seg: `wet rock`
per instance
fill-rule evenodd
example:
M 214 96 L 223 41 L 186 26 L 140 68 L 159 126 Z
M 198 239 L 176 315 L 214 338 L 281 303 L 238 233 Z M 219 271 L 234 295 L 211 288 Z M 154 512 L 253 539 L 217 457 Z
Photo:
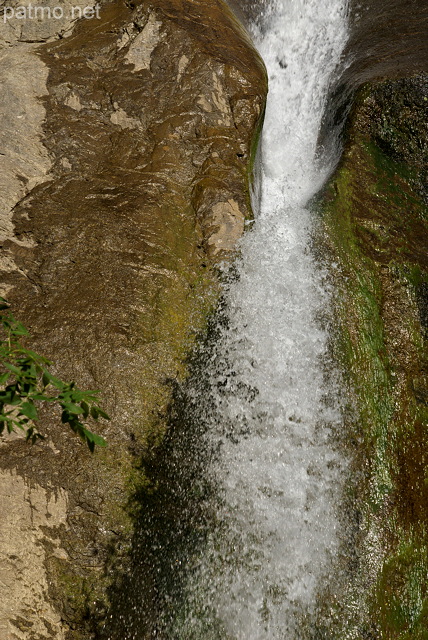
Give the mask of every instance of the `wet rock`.
M 366 100 L 366 114 L 367 130 L 377 145 L 394 161 L 408 166 L 414 173 L 413 180 L 417 180 L 417 188 L 424 199 L 428 201 L 428 74 L 399 79 L 393 82 L 388 81 L 379 83 L 373 87 L 372 94 Z
M 231 199 L 226 202 L 219 202 L 212 207 L 211 214 L 206 216 L 206 225 L 215 229 L 214 233 L 208 233 L 209 237 L 208 243 L 213 254 L 216 255 L 219 253 L 232 251 L 237 241 L 243 235 L 245 219 L 236 201 Z
M 428 572 L 427 545 L 428 492 L 426 480 L 428 468 L 427 407 L 426 403 L 428 352 L 426 337 L 426 293 L 428 280 L 427 139 L 427 74 L 409 78 L 377 80 L 363 85 L 357 93 L 347 124 L 345 150 L 338 168 L 325 192 L 323 208 L 330 250 L 337 265 L 337 311 L 341 326 L 337 338 L 338 355 L 342 360 L 349 389 L 356 443 L 353 448 L 356 464 L 352 489 L 355 510 L 361 518 L 357 550 L 358 564 L 340 615 L 348 621 L 343 628 L 344 635 L 356 628 L 362 637 L 370 633 L 383 638 L 425 637 L 427 630 L 426 618 L 427 596 L 424 576 Z
M 384 0 L 381 4 L 376 0 L 353 0 L 350 4 L 350 15 L 351 31 L 346 54 L 351 62 L 345 72 L 346 80 L 356 86 L 370 80 L 380 78 L 400 78 L 427 71 L 428 45 L 426 30 L 428 23 L 428 6 L 425 1 L 411 0 Z
M 260 22 L 263 18 L 264 15 L 269 8 L 269 0 L 228 0 L 229 5 L 241 21 L 249 27 Z
M 49 624 L 44 637 L 88 638 L 99 629 L 105 616 L 106 590 L 127 550 L 133 522 L 126 510 L 130 495 L 144 479 L 134 469 L 141 451 L 151 442 L 160 442 L 166 429 L 165 415 L 171 396 L 171 383 L 186 376 L 185 360 L 216 298 L 219 289 L 212 264 L 230 256 L 251 212 L 251 164 L 263 115 L 266 86 L 265 70 L 245 32 L 224 4 L 213 0 L 156 0 L 150 3 L 105 3 L 98 17 L 73 23 L 41 24 L 34 36 L 35 25 L 8 21 L 2 31 L 2 78 L 8 89 L 1 97 L 6 127 L 1 130 L 2 194 L 0 217 L 2 224 L 2 293 L 6 293 L 15 315 L 29 328 L 32 338 L 28 345 L 55 361 L 54 371 L 64 379 L 74 379 L 80 387 L 101 389 L 102 402 L 113 419 L 101 429 L 109 447 L 91 456 L 82 443 L 62 428 L 55 410 L 45 409 L 40 427 L 47 439 L 30 448 L 20 439 L 6 439 L 0 450 L 0 464 L 7 473 L 46 492 L 61 491 L 66 498 L 66 520 L 54 553 L 49 553 L 49 535 L 36 540 L 40 548 L 40 580 L 48 585 Z M 18 628 L 30 638 L 39 631 L 35 599 L 12 611 Z M 23 576 L 23 595 L 30 580 Z M 32 40 L 47 41 L 36 49 Z M 0 624 L 10 625 L 5 612 Z

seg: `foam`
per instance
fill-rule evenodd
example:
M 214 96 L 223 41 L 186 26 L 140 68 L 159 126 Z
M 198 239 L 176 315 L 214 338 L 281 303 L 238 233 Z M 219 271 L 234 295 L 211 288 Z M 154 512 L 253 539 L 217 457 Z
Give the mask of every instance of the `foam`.
M 216 522 L 200 565 L 188 587 L 188 611 L 174 638 L 230 638 L 236 640 L 297 639 L 302 619 L 314 614 L 319 586 L 327 579 L 339 545 L 337 507 L 345 461 L 335 445 L 334 434 L 342 422 L 338 376 L 325 377 L 329 335 L 317 319 L 329 309 L 330 297 L 324 274 L 309 250 L 314 226 L 313 215 L 307 205 L 331 171 L 331 159 L 317 157 L 317 140 L 329 88 L 347 39 L 347 8 L 343 0 L 277 0 L 259 34 L 257 43 L 269 71 L 270 89 L 262 146 L 262 189 L 261 210 L 253 228 L 242 241 L 242 257 L 237 264 L 239 276 L 225 291 L 229 323 L 221 335 L 209 374 L 215 407 L 207 439 L 221 452 L 209 472 L 215 480 L 218 493 Z M 213 620 L 208 626 L 201 616 Z

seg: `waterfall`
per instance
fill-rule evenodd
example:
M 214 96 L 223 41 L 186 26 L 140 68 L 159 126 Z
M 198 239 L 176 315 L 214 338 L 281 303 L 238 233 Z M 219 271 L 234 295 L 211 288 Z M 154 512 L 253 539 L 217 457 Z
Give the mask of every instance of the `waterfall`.
M 347 39 L 347 9 L 345 0 L 277 0 L 269 9 L 262 25 L 254 28 L 256 42 L 269 70 L 270 88 L 262 145 L 262 203 L 254 225 L 242 241 L 239 260 L 225 292 L 226 321 L 217 329 L 219 335 L 214 352 L 207 360 L 209 399 L 203 399 L 195 388 L 193 401 L 209 405 L 204 447 L 215 452 L 207 471 L 215 490 L 210 505 L 212 516 L 205 543 L 189 564 L 182 610 L 176 616 L 168 637 L 176 639 L 290 640 L 300 637 L 304 625 L 315 614 L 317 597 L 332 572 L 341 538 L 337 510 L 346 462 L 334 438 L 341 428 L 340 383 L 328 363 L 328 317 L 330 297 L 326 276 L 311 252 L 311 241 L 316 223 L 308 203 L 331 172 L 333 159 L 317 150 L 317 141 L 330 87 Z

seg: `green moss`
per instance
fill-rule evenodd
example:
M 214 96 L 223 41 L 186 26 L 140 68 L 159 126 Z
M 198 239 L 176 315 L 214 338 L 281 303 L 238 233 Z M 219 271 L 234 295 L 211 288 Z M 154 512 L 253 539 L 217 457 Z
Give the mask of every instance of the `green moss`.
M 73 631 L 73 640 L 87 640 L 95 629 L 105 613 L 105 589 L 109 583 L 105 577 L 100 576 L 98 572 L 90 574 L 85 571 L 80 572 L 77 566 L 71 567 L 68 562 L 52 556 L 49 560 L 49 574 L 55 578 L 56 588 L 61 597 L 57 602 L 58 609 L 62 618 Z
M 341 360 L 345 363 L 346 377 L 358 400 L 358 424 L 355 429 L 363 438 L 366 449 L 370 451 L 373 484 L 370 502 L 373 510 L 377 512 L 391 486 L 387 461 L 388 437 L 388 426 L 393 413 L 392 383 L 388 356 L 385 346 L 384 325 L 380 310 L 382 291 L 378 267 L 361 250 L 353 225 L 352 214 L 352 188 L 350 172 L 344 167 L 336 176 L 334 185 L 329 186 L 330 195 L 324 208 L 324 219 L 328 229 L 329 237 L 342 268 L 336 305 L 341 325 L 338 343 Z M 331 197 L 333 189 L 337 197 Z
M 247 167 L 247 182 L 248 186 L 247 195 L 247 205 L 248 211 L 252 211 L 251 192 L 254 186 L 255 166 L 257 160 L 257 156 L 259 148 L 260 139 L 262 134 L 265 112 L 264 110 L 258 121 L 251 141 L 249 161 Z M 266 80 L 266 94 L 267 92 L 267 78 Z
M 425 547 L 419 548 L 412 542 L 402 541 L 396 554 L 385 561 L 376 584 L 372 614 L 380 618 L 381 626 L 384 637 L 405 639 L 428 638 L 427 616 L 428 610 L 428 588 L 426 580 L 428 562 L 427 551 Z
M 355 583 L 367 581 L 367 573 L 372 576 L 366 597 L 362 597 L 357 588 L 349 586 L 349 610 L 362 605 L 363 611 L 357 623 L 344 624 L 343 631 L 349 632 L 353 624 L 364 637 L 404 640 L 428 638 L 428 596 L 426 582 L 428 571 L 428 487 L 427 384 L 428 360 L 422 320 L 421 292 L 427 281 L 426 239 L 428 235 L 425 206 L 419 191 L 420 169 L 408 161 L 405 153 L 389 152 L 394 131 L 382 120 L 390 146 L 383 145 L 375 119 L 381 114 L 370 87 L 365 87 L 358 97 L 348 132 L 349 140 L 342 162 L 323 194 L 323 217 L 331 253 L 338 264 L 336 309 L 340 322 L 336 346 L 355 407 L 353 426 L 355 441 L 359 442 L 357 453 L 360 481 L 350 489 L 355 498 L 354 509 L 362 515 L 359 576 L 354 575 Z
M 416 291 L 418 287 L 424 284 L 428 284 L 428 272 L 423 270 L 420 265 L 416 264 L 404 268 L 403 272 L 403 276 L 407 279 L 409 283 L 414 289 Z

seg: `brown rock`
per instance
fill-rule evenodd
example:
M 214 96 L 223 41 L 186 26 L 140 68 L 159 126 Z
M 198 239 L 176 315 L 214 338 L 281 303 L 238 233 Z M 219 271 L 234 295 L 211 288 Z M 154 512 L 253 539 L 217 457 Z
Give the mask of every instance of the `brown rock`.
M 184 361 L 215 297 L 218 286 L 208 258 L 220 259 L 230 255 L 251 214 L 250 195 L 251 161 L 264 108 L 266 81 L 264 67 L 242 28 L 220 0 L 158 0 L 134 4 L 119 2 L 105 4 L 98 19 L 80 21 L 68 38 L 69 22 L 53 33 L 51 25 L 40 26 L 38 39 L 51 41 L 34 50 L 34 44 L 20 43 L 35 25 L 26 25 L 19 33 L 12 22 L 3 29 L 2 72 L 8 91 L 1 96 L 9 127 L 2 132 L 2 194 L 0 218 L 3 222 L 2 291 L 7 293 L 15 314 L 32 332 L 31 347 L 51 358 L 60 377 L 75 380 L 81 387 L 102 389 L 102 401 L 113 419 L 102 430 L 110 446 L 92 457 L 79 440 L 59 426 L 56 411 L 45 411 L 40 429 L 48 438 L 31 448 L 19 439 L 6 440 L 0 451 L 0 462 L 8 478 L 15 478 L 17 502 L 23 502 L 23 485 L 36 486 L 34 495 L 59 490 L 65 499 L 59 522 L 63 523 L 53 552 L 44 526 L 32 529 L 31 521 L 23 526 L 29 537 L 28 554 L 37 543 L 37 570 L 43 594 L 48 592 L 45 638 L 73 637 L 96 629 L 109 578 L 102 578 L 110 544 L 118 550 L 132 530 L 123 510 L 130 492 L 127 482 L 138 453 L 153 433 L 159 441 L 166 428 L 165 413 L 171 396 L 167 380 L 181 380 L 186 372 Z M 10 610 L 28 640 L 42 633 L 36 605 L 41 591 L 32 590 L 30 574 L 15 575 L 21 586 Z M 0 628 L 12 624 L 4 610 L 0 617 Z M 16 60 L 24 60 L 16 79 Z M 17 126 L 23 113 L 26 128 Z

